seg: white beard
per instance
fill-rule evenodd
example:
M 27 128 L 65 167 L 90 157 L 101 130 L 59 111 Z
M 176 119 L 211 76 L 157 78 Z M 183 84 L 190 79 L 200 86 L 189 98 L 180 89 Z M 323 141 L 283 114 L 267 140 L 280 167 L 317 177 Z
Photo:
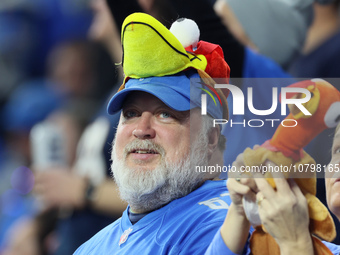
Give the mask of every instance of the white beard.
M 190 155 L 185 156 L 176 162 L 168 162 L 165 157 L 164 149 L 160 146 L 155 144 L 149 140 L 135 140 L 125 147 L 123 159 L 117 159 L 115 141 L 113 142 L 112 161 L 111 170 L 119 189 L 121 198 L 129 203 L 133 210 L 139 212 L 148 212 L 159 208 L 178 198 L 185 196 L 201 185 L 206 177 L 206 173 L 195 171 L 195 166 L 203 166 L 207 165 L 208 158 L 207 147 L 208 143 L 207 132 L 203 129 L 194 141 L 191 150 Z M 132 148 L 152 149 L 157 151 L 161 158 L 161 162 L 155 169 L 149 170 L 132 169 L 126 166 L 124 161 L 128 152 Z

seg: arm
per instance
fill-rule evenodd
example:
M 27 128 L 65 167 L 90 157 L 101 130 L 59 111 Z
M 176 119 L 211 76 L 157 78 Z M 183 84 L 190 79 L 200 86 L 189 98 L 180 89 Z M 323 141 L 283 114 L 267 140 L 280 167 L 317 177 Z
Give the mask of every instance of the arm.
M 128 205 L 120 199 L 119 194 L 114 181 L 108 178 L 92 189 L 90 197 L 86 197 L 88 182 L 86 178 L 75 174 L 64 169 L 50 169 L 50 170 L 38 173 L 36 176 L 36 190 L 39 196 L 48 207 L 64 207 L 79 210 L 85 208 L 88 204 L 93 210 L 111 215 L 120 215 Z
M 232 251 L 237 254 L 241 254 L 244 249 L 247 239 L 249 234 L 250 224 L 246 217 L 243 209 L 242 200 L 242 196 L 248 194 L 252 192 L 249 187 L 240 183 L 234 178 L 229 178 L 227 184 L 232 200 L 233 201 L 223 224 L 221 228 L 221 235 L 223 239 L 226 246 Z
M 255 195 L 257 191 L 256 185 L 253 179 L 249 178 L 238 178 L 241 177 L 240 173 L 235 173 L 233 174 L 229 173 L 228 178 L 227 185 L 232 201 L 232 203 L 224 222 L 221 228 L 221 235 L 226 245 L 229 249 L 235 253 L 240 254 L 243 252 L 247 239 L 249 234 L 250 224 L 244 212 L 242 200 L 243 196 L 247 196 L 251 200 L 255 200 Z M 244 164 L 243 154 L 240 154 L 237 158 L 233 165 L 239 170 Z
M 256 46 L 250 39 L 243 28 L 241 24 L 233 12 L 230 8 L 228 4 L 225 0 L 217 0 L 214 5 L 214 9 L 216 13 L 221 19 L 223 23 L 228 29 L 238 40 L 240 42 L 244 45 L 249 47 L 257 51 L 258 51 L 257 47 Z

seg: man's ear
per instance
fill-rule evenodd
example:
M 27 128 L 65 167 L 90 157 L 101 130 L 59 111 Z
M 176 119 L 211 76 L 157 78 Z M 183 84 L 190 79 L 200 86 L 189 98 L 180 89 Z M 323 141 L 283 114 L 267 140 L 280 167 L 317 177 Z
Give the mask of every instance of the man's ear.
M 220 134 L 220 126 L 218 125 L 214 127 L 212 127 L 210 128 L 208 134 L 208 157 L 210 158 L 211 156 L 217 148 Z

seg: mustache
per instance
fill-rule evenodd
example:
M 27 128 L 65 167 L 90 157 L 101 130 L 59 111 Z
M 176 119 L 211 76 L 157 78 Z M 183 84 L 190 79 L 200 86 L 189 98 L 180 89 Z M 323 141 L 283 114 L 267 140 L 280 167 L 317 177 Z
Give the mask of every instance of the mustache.
M 160 156 L 165 156 L 165 152 L 164 148 L 160 145 L 152 141 L 148 140 L 142 140 L 136 139 L 126 145 L 123 152 L 125 157 L 130 153 L 137 150 L 144 150 L 151 151 L 155 153 L 162 155 Z

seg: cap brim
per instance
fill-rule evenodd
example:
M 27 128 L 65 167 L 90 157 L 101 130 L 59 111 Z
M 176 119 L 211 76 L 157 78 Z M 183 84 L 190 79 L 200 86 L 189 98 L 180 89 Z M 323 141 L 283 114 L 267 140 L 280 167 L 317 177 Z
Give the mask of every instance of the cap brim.
M 132 86 L 121 91 L 115 94 L 111 99 L 108 104 L 107 110 L 110 115 L 114 114 L 121 110 L 124 102 L 128 94 L 134 91 L 139 91 L 148 93 L 156 97 L 169 107 L 177 111 L 183 111 L 190 110 L 190 99 L 184 95 L 177 91 L 165 85 L 159 83 L 155 84 L 148 83 L 143 85 L 141 88 L 137 83 L 136 86 Z M 188 87 L 189 91 L 191 89 Z M 190 96 L 190 92 L 188 93 Z

